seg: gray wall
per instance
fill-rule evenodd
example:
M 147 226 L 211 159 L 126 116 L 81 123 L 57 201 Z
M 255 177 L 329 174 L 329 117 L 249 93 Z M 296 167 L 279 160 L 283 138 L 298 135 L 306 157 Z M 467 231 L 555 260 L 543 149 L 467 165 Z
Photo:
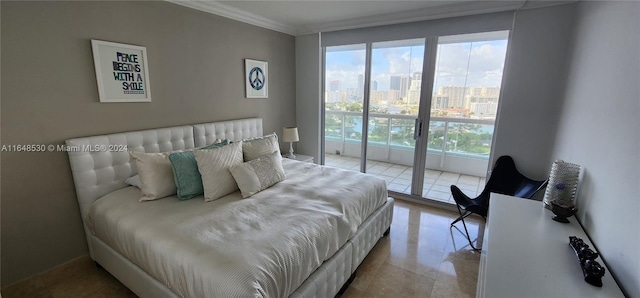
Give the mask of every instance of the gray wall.
M 612 272 L 629 297 L 640 297 L 640 257 L 638 253 L 640 245 L 640 149 L 640 38 L 640 4 L 636 2 L 582 2 L 578 5 L 575 37 L 571 52 L 565 98 L 552 157 L 582 165 L 585 169 L 577 200 L 578 217 Z
M 553 160 L 551 155 L 555 133 L 558 123 L 559 111 L 558 106 L 563 102 L 565 79 L 565 67 L 568 56 L 568 45 L 573 33 L 573 23 L 575 12 L 575 4 L 519 11 L 518 10 L 510 39 L 503 81 L 503 88 L 500 100 L 498 119 L 496 124 L 494 146 L 492 154 L 495 159 L 502 155 L 511 155 L 515 160 L 519 170 L 529 177 L 541 180 L 547 177 Z
M 320 159 L 321 121 L 320 117 L 321 105 L 321 85 L 320 81 L 321 67 L 320 62 L 321 56 L 321 52 L 319 44 L 320 40 L 319 34 L 296 36 L 296 74 L 297 79 L 296 84 L 296 115 L 300 138 L 296 150 L 303 154 L 313 156 L 316 163 L 320 163 Z
M 282 127 L 295 124 L 295 39 L 290 36 L 161 1 L 111 2 L 13 2 L 1 1 L 2 103 L 1 109 L 2 145 L 25 144 L 61 144 L 68 138 L 108 133 L 249 117 L 263 117 L 265 132 L 282 132 Z M 43 153 L 14 153 L 2 152 L 1 245 L 2 287 L 88 253 L 66 154 L 61 152 Z M 99 103 L 90 40 L 95 39 L 146 46 L 148 55 L 152 103 Z M 268 61 L 270 78 L 269 99 L 244 99 L 244 57 Z

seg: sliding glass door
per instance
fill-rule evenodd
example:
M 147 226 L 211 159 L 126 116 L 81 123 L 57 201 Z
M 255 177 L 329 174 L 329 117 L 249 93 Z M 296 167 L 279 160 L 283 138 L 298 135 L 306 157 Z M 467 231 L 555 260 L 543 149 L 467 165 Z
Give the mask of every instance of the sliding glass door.
M 449 187 L 453 184 L 460 185 L 471 197 L 482 190 L 488 165 L 506 50 L 508 31 L 496 32 L 368 43 L 345 46 L 326 47 L 324 56 L 325 164 L 369 173 L 386 179 L 389 191 L 417 197 L 422 197 L 451 203 Z
M 481 192 L 484 187 L 494 130 L 494 124 L 496 119 L 508 38 L 508 31 L 500 31 L 439 37 L 438 42 L 429 117 L 427 158 L 424 165 L 426 169 L 423 181 L 422 196 L 435 200 L 453 203 L 449 187 L 454 183 L 468 195 L 473 197 Z
M 421 85 L 425 44 L 425 39 L 412 39 L 396 41 L 372 43 L 371 48 L 371 74 L 369 83 L 368 129 L 366 152 L 367 162 L 366 172 L 381 176 L 388 181 L 388 190 L 402 193 L 411 194 L 415 148 L 416 142 L 414 138 L 416 122 L 421 102 Z
M 360 171 L 363 131 L 364 91 L 365 84 L 364 80 L 366 53 L 366 44 L 330 47 L 325 50 L 324 92 L 325 120 L 324 130 L 325 134 L 325 163 L 338 165 L 342 168 Z

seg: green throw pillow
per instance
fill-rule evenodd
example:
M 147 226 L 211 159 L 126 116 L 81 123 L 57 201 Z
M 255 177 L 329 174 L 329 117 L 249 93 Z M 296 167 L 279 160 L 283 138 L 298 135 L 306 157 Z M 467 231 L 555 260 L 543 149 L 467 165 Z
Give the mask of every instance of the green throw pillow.
M 178 198 L 181 200 L 187 200 L 198 196 L 204 193 L 202 178 L 197 166 L 197 163 L 193 151 L 187 151 L 183 152 L 177 152 L 169 155 L 169 159 L 171 163 L 174 179 L 176 185 Z M 209 145 L 198 149 L 212 149 L 224 146 L 229 144 L 228 139 L 221 142 Z

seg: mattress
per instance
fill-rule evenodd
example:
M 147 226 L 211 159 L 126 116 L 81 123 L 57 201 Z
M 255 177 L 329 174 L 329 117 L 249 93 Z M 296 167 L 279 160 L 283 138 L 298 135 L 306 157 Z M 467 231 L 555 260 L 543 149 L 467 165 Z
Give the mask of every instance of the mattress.
M 174 196 L 150 202 L 138 203 L 140 189 L 128 187 L 113 192 L 95 201 L 91 206 L 88 221 L 91 232 L 108 245 L 179 295 L 193 297 L 287 297 L 302 284 L 308 276 L 352 237 L 362 222 L 387 200 L 386 181 L 364 174 L 284 159 L 283 163 L 287 179 L 247 199 L 241 199 L 239 191 L 213 202 L 205 203 L 201 197 L 181 202 Z

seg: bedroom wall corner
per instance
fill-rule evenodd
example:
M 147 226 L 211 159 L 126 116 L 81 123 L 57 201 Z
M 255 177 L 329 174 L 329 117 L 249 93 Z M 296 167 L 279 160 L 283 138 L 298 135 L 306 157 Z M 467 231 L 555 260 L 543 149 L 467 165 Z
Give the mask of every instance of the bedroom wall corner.
M 494 147 L 492 153 L 494 160 L 501 155 L 511 155 L 515 160 L 519 170 L 529 177 L 541 180 L 548 176 L 552 161 L 551 153 L 559 116 L 559 109 L 564 91 L 566 64 L 568 53 L 567 48 L 573 32 L 575 3 L 550 7 L 517 11 L 511 35 L 505 68 L 499 113 L 495 130 Z
M 119 132 L 253 117 L 262 117 L 264 133 L 282 132 L 282 127 L 295 123 L 295 37 L 163 1 L 0 1 L 2 109 L 0 115 L 1 145 L 43 144 L 63 145 L 65 139 Z M 5 287 L 88 253 L 67 154 L 63 152 L 2 152 L 1 201 L 1 287 Z M 90 39 L 96 39 L 143 46 L 147 48 L 152 99 L 151 103 L 99 103 Z M 269 99 L 245 99 L 244 62 L 245 58 L 267 61 L 269 65 Z
M 638 252 L 640 241 L 640 142 L 640 67 L 640 3 L 617 1 L 583 1 L 577 4 L 576 31 L 570 49 L 569 63 L 565 96 L 552 157 L 579 164 L 584 168 L 584 177 L 580 184 L 577 198 L 578 218 L 611 272 L 624 292 L 627 297 L 640 297 L 640 256 Z
M 297 150 L 302 154 L 313 156 L 316 163 L 320 163 L 321 145 L 321 93 L 321 61 L 320 34 L 309 34 L 311 35 L 296 36 L 296 121 L 300 134 L 300 140 L 297 144 Z

